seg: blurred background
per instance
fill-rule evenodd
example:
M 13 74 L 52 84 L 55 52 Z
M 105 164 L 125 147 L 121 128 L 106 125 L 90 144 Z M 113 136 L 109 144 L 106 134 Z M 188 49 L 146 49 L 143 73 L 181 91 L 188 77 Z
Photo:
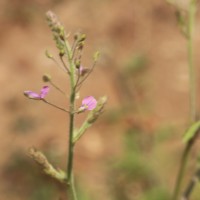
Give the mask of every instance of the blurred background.
M 93 73 L 82 88 L 80 96 L 92 95 L 98 98 L 104 95 L 108 95 L 108 102 L 104 113 L 98 121 L 81 139 L 76 147 L 74 167 L 79 195 L 81 200 L 102 200 L 168 200 L 173 188 L 178 169 L 180 156 L 184 146 L 181 140 L 189 120 L 188 74 L 186 41 L 178 29 L 175 14 L 175 9 L 163 0 L 100 0 L 0 0 L 0 78 L 1 90 L 0 107 L 1 111 L 0 120 L 0 150 L 1 154 L 0 159 L 0 199 L 19 200 L 27 199 L 32 200 L 52 200 L 65 199 L 65 188 L 43 174 L 37 165 L 27 156 L 27 152 L 30 147 L 35 147 L 44 152 L 52 163 L 62 169 L 66 169 L 68 118 L 65 113 L 48 106 L 41 102 L 29 100 L 23 96 L 23 90 L 39 91 L 44 84 L 41 77 L 45 73 L 51 74 L 54 82 L 64 90 L 68 91 L 68 78 L 45 55 L 46 48 L 57 57 L 57 51 L 45 18 L 46 11 L 51 10 L 55 12 L 65 27 L 67 32 L 71 33 L 70 41 L 73 41 L 73 34 L 78 31 L 85 33 L 87 38 L 82 61 L 85 67 L 91 67 L 93 53 L 98 49 L 101 53 L 101 58 Z M 52 87 L 47 99 L 51 102 L 63 107 L 67 105 L 67 99 Z M 198 154 L 198 148 L 194 147 L 192 152 L 184 185 L 188 182 L 196 166 L 195 162 Z M 196 22 L 195 39 L 195 62 L 198 73 L 200 60 L 198 53 L 200 44 L 200 24 Z M 187 11 L 187 0 L 177 0 L 177 5 Z M 88 113 L 84 113 L 78 116 L 76 123 L 78 128 Z M 198 200 L 200 194 L 197 187 L 193 193 L 192 200 Z M 200 17 L 197 12 L 197 22 Z

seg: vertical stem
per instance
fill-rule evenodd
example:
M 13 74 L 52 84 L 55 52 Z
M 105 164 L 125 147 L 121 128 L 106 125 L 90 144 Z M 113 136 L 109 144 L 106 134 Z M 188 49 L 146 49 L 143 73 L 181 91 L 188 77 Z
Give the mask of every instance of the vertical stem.
M 67 41 L 65 43 L 66 47 L 66 51 L 70 67 L 70 106 L 69 111 L 70 109 L 69 116 L 69 136 L 68 153 L 67 172 L 67 180 L 69 185 L 70 191 L 70 195 L 71 199 L 76 200 L 77 200 L 77 198 L 74 183 L 73 172 L 72 174 L 73 168 L 73 164 L 74 146 L 73 141 L 74 123 L 74 119 L 75 101 L 75 87 L 74 87 L 76 83 L 75 78 L 75 68 L 74 63 L 72 59 L 72 54 L 71 49 Z
M 185 147 L 183 154 L 181 158 L 180 167 L 178 173 L 178 175 L 176 181 L 175 188 L 173 193 L 172 200 L 177 200 L 178 198 L 178 196 L 180 192 L 181 187 L 184 174 L 188 158 L 189 153 L 192 146 L 192 145 L 189 141 Z
M 71 191 L 73 198 L 73 200 L 78 200 L 76 191 L 74 181 L 74 177 L 72 173 L 71 182 Z
M 192 124 L 196 119 L 196 82 L 195 69 L 193 55 L 193 35 L 195 19 L 196 7 L 196 0 L 191 0 L 189 9 L 189 13 L 188 30 L 188 62 L 189 68 L 190 86 L 190 116 Z
M 70 96 L 70 109 L 69 118 L 70 122 L 69 127 L 69 142 L 68 159 L 68 164 L 67 169 L 68 181 L 70 182 L 72 174 L 73 162 L 73 148 L 74 150 L 73 142 L 73 138 L 74 122 L 74 112 L 73 114 L 74 108 L 74 96 L 73 91 Z
M 195 18 L 196 4 L 196 0 L 191 0 L 190 3 L 189 7 L 188 20 L 187 31 L 188 29 L 187 39 L 188 45 L 187 43 L 188 54 L 188 58 L 189 74 L 190 80 L 189 84 L 190 88 L 190 119 L 191 123 L 195 122 L 196 118 L 196 81 L 193 57 L 193 33 Z M 192 138 L 186 145 L 181 159 L 180 166 L 178 174 L 174 191 L 172 198 L 172 200 L 177 200 L 179 195 L 182 184 L 182 182 L 186 167 L 189 156 L 190 151 L 195 141 L 195 138 Z

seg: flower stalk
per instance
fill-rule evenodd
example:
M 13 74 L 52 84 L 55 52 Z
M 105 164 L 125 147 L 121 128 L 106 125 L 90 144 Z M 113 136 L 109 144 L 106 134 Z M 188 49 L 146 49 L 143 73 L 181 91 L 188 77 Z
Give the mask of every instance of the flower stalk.
M 78 200 L 77 196 L 74 181 L 73 169 L 74 153 L 74 147 L 76 142 L 83 134 L 96 120 L 102 112 L 102 110 L 106 101 L 105 97 L 101 99 L 97 102 L 93 96 L 88 96 L 83 99 L 81 106 L 77 109 L 75 106 L 75 102 L 77 98 L 77 92 L 93 70 L 98 58 L 98 53 L 95 54 L 94 58 L 94 62 L 92 66 L 89 70 L 81 65 L 81 58 L 85 40 L 87 35 L 83 34 L 76 34 L 74 37 L 74 42 L 71 46 L 67 39 L 69 35 L 66 35 L 64 28 L 58 20 L 55 14 L 48 10 L 47 14 L 47 20 L 52 32 L 57 48 L 59 51 L 58 55 L 60 56 L 61 65 L 55 60 L 53 56 L 46 51 L 46 56 L 51 59 L 68 75 L 69 79 L 70 92 L 69 95 L 69 108 L 67 109 L 63 108 L 52 103 L 45 98 L 49 91 L 49 86 L 43 86 L 39 93 L 28 90 L 24 92 L 24 95 L 30 99 L 39 100 L 55 108 L 68 113 L 69 117 L 68 143 L 68 147 L 67 166 L 65 174 L 62 170 L 57 170 L 49 163 L 47 159 L 42 152 L 37 151 L 32 149 L 30 153 L 31 157 L 39 164 L 43 167 L 43 171 L 48 175 L 67 185 L 67 192 L 69 200 Z M 79 130 L 77 135 L 75 135 L 75 115 L 86 111 L 90 111 L 87 118 L 85 122 Z M 61 89 L 57 85 L 53 83 L 50 75 L 45 74 L 43 77 L 43 81 L 49 84 L 60 92 L 65 95 L 65 92 Z
M 193 35 L 195 22 L 196 6 L 196 0 L 190 0 L 188 15 L 188 19 L 187 23 L 182 24 L 186 26 L 184 30 L 188 30 L 187 31 L 185 35 L 187 40 L 188 58 L 189 75 L 189 79 L 190 95 L 189 94 L 190 100 L 190 120 L 191 124 L 195 122 L 196 120 L 196 84 L 195 69 L 193 55 L 194 51 L 192 50 L 194 49 L 193 44 Z M 184 175 L 190 153 L 191 150 L 195 142 L 197 135 L 197 133 L 196 135 L 188 141 L 185 147 L 181 158 L 180 165 L 176 182 L 172 198 L 172 200 L 177 200 L 181 189 Z

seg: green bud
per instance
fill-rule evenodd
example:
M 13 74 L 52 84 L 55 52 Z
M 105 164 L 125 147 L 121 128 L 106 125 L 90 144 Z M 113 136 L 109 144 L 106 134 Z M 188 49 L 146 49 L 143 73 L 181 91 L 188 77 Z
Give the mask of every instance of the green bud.
M 98 51 L 96 51 L 93 56 L 94 61 L 96 62 L 99 58 L 100 56 L 100 52 Z
M 44 74 L 42 78 L 44 82 L 50 82 L 51 80 L 51 76 L 48 74 Z
M 78 49 L 81 50 L 83 49 L 85 42 L 83 41 L 81 41 L 78 46 Z
M 59 35 L 61 40 L 64 41 L 65 41 L 65 34 L 64 27 L 62 27 L 61 26 Z
M 86 40 L 86 34 L 81 34 L 78 40 L 78 42 L 82 42 Z
M 80 63 L 81 65 L 80 60 L 76 60 L 75 62 L 75 66 L 78 70 L 80 67 Z
M 64 49 L 60 49 L 59 56 L 62 57 L 65 55 L 65 50 Z
M 79 34 L 78 32 L 74 34 L 74 40 L 78 40 L 80 33 Z
M 46 18 L 49 26 L 53 32 L 58 33 L 62 30 L 63 27 L 57 17 L 52 11 L 48 11 L 46 14 Z
M 53 55 L 48 52 L 48 49 L 47 51 L 46 49 L 45 54 L 47 57 L 48 58 L 52 59 L 53 57 Z

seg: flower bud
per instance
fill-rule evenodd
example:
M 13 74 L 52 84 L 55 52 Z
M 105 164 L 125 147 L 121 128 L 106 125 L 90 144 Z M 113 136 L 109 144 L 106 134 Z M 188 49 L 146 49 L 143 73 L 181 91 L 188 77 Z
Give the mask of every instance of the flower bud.
M 78 32 L 74 34 L 74 40 L 78 40 L 80 33 L 79 34 Z
M 65 50 L 64 49 L 60 49 L 59 56 L 62 57 L 65 55 Z
M 75 67 L 78 69 L 80 69 L 80 64 L 81 66 L 80 60 L 75 60 Z
M 47 51 L 46 49 L 45 54 L 47 57 L 48 58 L 52 59 L 53 57 L 53 55 L 48 52 L 48 49 Z
M 78 42 L 84 42 L 86 38 L 86 34 L 81 34 L 78 40 Z
M 40 165 L 44 168 L 46 169 L 50 169 L 51 167 L 46 157 L 43 153 L 39 151 L 34 148 L 30 148 L 29 150 L 29 154 L 31 158 L 32 158 Z
M 42 78 L 44 82 L 50 82 L 51 80 L 51 76 L 48 74 L 44 74 Z
M 62 26 L 57 17 L 52 11 L 48 11 L 46 14 L 46 18 L 48 22 L 49 26 L 52 30 L 52 31 L 56 32 L 60 32 L 59 31 Z
M 83 49 L 85 42 L 83 41 L 81 41 L 78 46 L 78 49 L 81 50 Z
M 29 152 L 29 156 L 39 165 L 40 165 L 44 172 L 51 177 L 58 181 L 62 183 L 64 183 L 66 182 L 67 176 L 65 172 L 63 170 L 56 168 L 51 164 L 43 153 L 34 148 L 30 148 L 28 154 Z
M 95 62 L 97 61 L 100 55 L 100 52 L 98 51 L 94 53 L 93 58 Z

